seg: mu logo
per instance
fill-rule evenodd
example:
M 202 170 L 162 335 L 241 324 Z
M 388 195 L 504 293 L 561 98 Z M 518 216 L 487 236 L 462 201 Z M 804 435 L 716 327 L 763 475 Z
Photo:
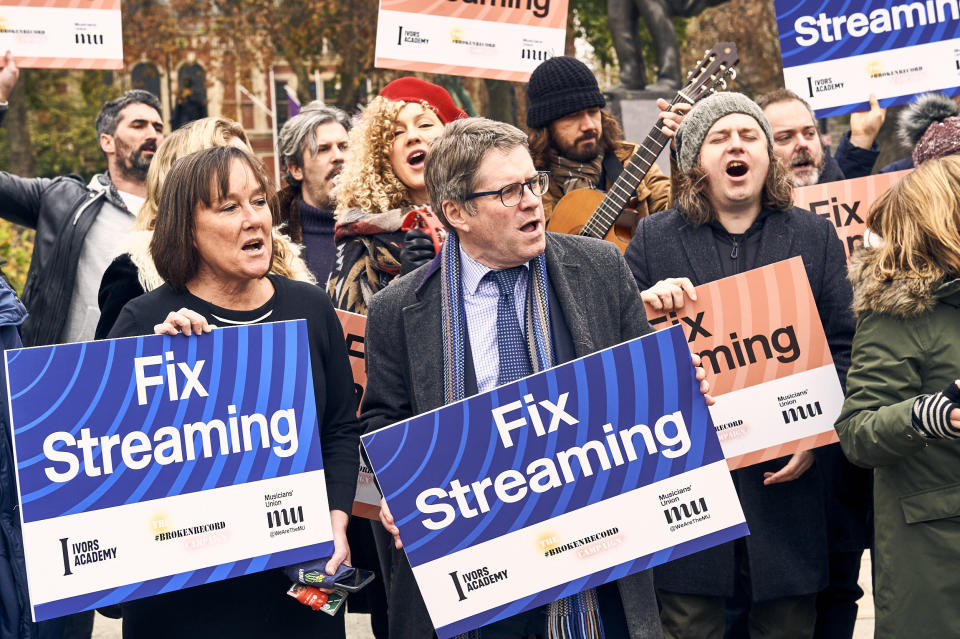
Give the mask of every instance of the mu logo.
M 672 524 L 676 522 L 696 516 L 708 510 L 707 506 L 705 502 L 705 497 L 700 499 L 691 501 L 687 505 L 686 503 L 671 507 L 663 510 L 667 524 Z
M 819 402 L 814 403 L 782 410 L 782 416 L 785 424 L 807 419 L 822 414 L 822 411 Z
M 302 506 L 276 509 L 267 512 L 268 527 L 272 528 L 281 526 L 281 521 L 284 526 L 287 526 L 304 522 Z

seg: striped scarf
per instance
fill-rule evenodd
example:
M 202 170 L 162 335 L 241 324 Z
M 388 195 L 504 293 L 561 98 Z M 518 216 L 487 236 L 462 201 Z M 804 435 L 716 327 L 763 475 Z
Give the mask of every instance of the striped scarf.
M 450 233 L 442 248 L 440 271 L 441 281 L 442 309 L 444 397 L 447 404 L 464 399 L 466 393 L 464 380 L 466 323 L 462 290 L 459 241 L 455 233 Z M 530 282 L 526 299 L 525 326 L 528 353 L 535 373 L 554 366 L 555 357 L 550 336 L 549 304 L 545 254 L 541 254 L 530 262 Z M 546 634 L 548 639 L 604 639 L 596 593 L 591 589 L 549 604 Z M 479 629 L 459 635 L 456 639 L 479 639 L 481 635 Z

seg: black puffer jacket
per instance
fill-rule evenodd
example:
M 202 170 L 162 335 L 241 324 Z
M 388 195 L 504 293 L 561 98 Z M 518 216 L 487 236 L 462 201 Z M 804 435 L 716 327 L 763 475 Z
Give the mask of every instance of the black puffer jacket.
M 22 298 L 30 313 L 22 328 L 23 343 L 27 346 L 48 345 L 58 342 L 64 329 L 75 284 L 77 268 L 86 235 L 103 206 L 113 206 L 122 210 L 127 210 L 106 173 L 95 176 L 86 186 L 78 175 L 70 175 L 53 178 L 23 178 L 0 171 L 0 216 L 10 221 L 37 230 L 32 259 Z
M 0 616 L 0 639 L 34 639 L 37 629 L 31 619 L 21 532 L 14 458 L 7 418 L 5 372 L 0 369 L 0 404 L 3 408 L 0 412 L 0 434 Z M 0 276 L 0 354 L 7 349 L 21 346 L 18 328 L 26 315 L 26 311 L 11 287 Z

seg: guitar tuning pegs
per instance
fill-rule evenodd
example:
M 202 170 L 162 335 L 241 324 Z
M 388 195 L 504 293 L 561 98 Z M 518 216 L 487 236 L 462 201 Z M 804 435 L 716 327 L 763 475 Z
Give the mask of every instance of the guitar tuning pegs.
M 710 88 L 709 93 L 714 94 L 716 93 L 716 89 L 714 88 Z
M 689 78 L 693 75 L 693 71 L 688 71 L 687 76 Z
M 726 90 L 727 88 L 727 84 L 725 80 L 721 78 L 720 80 L 720 84 L 721 90 Z
M 733 80 L 737 77 L 737 72 L 735 68 L 732 67 L 727 70 L 727 73 L 730 79 Z

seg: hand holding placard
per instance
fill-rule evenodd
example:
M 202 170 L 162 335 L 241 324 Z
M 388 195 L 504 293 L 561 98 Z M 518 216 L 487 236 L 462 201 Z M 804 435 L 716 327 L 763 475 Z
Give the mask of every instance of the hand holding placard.
M 380 521 L 386 530 L 393 536 L 395 547 L 399 549 L 403 548 L 403 544 L 399 534 L 399 530 L 387 503 L 385 499 L 381 498 L 380 503 L 379 517 Z
M 4 66 L 0 73 L 0 103 L 7 103 L 19 77 L 19 70 L 15 62 L 11 51 L 7 50 L 5 54 Z
M 796 258 L 696 287 L 684 278 L 663 280 L 641 294 L 647 305 L 648 316 L 654 328 L 682 324 L 691 350 L 700 357 L 717 403 L 711 408 L 723 449 L 731 468 L 742 467 L 837 441 L 832 425 L 844 398 L 801 258 Z
M 875 94 L 870 94 L 869 98 L 870 108 L 866 111 L 855 112 L 850 114 L 850 143 L 862 149 L 871 149 L 878 134 L 885 120 L 886 108 L 881 108 Z
M 689 278 L 681 277 L 679 278 L 670 278 L 659 281 L 651 287 L 641 292 L 641 298 L 644 303 L 654 310 L 659 311 L 670 311 L 682 308 L 684 303 L 684 295 L 688 296 L 693 302 L 697 301 L 697 296 L 695 288 Z
M 701 397 L 703 371 L 694 371 L 682 331 L 673 329 L 639 338 L 370 433 L 362 438 L 388 503 L 380 512 L 384 524 L 405 552 L 439 637 L 450 637 L 543 604 L 743 535 L 747 530 L 708 411 Z

